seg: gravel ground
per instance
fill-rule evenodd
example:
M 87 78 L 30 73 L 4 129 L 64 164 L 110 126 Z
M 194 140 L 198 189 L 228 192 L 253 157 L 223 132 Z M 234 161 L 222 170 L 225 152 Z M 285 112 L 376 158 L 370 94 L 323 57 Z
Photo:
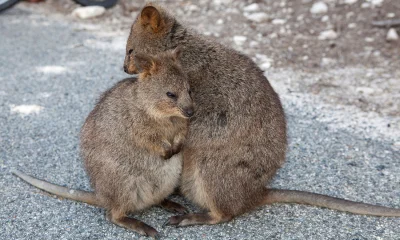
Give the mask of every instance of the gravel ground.
M 354 106 L 366 112 L 377 112 L 383 116 L 400 116 L 400 41 L 386 41 L 387 28 L 378 28 L 371 25 L 372 21 L 400 19 L 400 0 L 281 0 L 277 1 L 269 0 L 157 0 L 167 5 L 171 12 L 187 25 L 208 36 L 250 55 L 264 70 L 282 69 L 286 72 L 289 67 L 302 76 L 288 83 L 291 91 L 310 93 L 317 96 L 327 103 Z M 113 31 L 129 32 L 132 21 L 146 0 L 119 0 L 118 4 L 100 17 L 87 20 L 80 20 L 72 17 L 70 13 L 79 5 L 70 0 L 47 0 L 40 4 L 24 4 L 37 11 L 47 14 L 57 14 L 61 17 L 77 23 L 92 23 Z M 334 31 L 334 38 L 321 40 L 320 35 L 327 31 Z M 325 10 L 318 13 L 312 13 L 313 5 L 325 5 Z M 400 35 L 400 25 L 393 29 Z
M 100 93 L 125 76 L 122 70 L 126 32 L 104 30 L 100 25 L 65 20 L 63 16 L 38 14 L 22 5 L 0 15 L 1 42 L 0 47 L 0 187 L 0 211 L 1 239 L 137 239 L 142 237 L 106 222 L 103 210 L 84 204 L 56 198 L 28 185 L 10 174 L 9 169 L 16 168 L 40 178 L 73 188 L 89 190 L 90 186 L 78 154 L 78 136 L 80 127 Z M 315 78 L 326 76 L 334 78 L 340 73 L 345 74 L 340 68 L 312 75 L 299 69 L 269 68 L 266 74 L 281 96 L 288 118 L 290 143 L 287 162 L 271 185 L 280 188 L 304 190 L 365 202 L 400 208 L 400 133 L 398 116 L 365 110 L 351 104 L 338 105 L 335 101 L 329 103 L 329 97 L 306 91 L 293 91 L 293 86 L 299 83 L 304 76 Z M 134 216 L 160 230 L 165 239 L 400 239 L 400 218 L 386 218 L 359 216 L 306 206 L 282 204 L 264 207 L 239 217 L 233 221 L 215 226 L 199 226 L 183 228 L 160 227 L 171 214 L 155 207 Z M 176 199 L 194 211 L 198 210 L 179 196 Z

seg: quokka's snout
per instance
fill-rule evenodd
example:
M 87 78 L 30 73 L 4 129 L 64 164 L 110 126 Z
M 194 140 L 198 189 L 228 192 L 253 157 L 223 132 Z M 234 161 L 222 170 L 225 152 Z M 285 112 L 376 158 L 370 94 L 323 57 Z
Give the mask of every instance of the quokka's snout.
M 126 56 L 125 56 L 123 68 L 125 73 L 130 74 L 138 74 L 139 72 L 137 68 L 136 67 L 134 60 L 134 55 L 133 57 L 132 52 L 128 51 L 130 52 L 126 53 Z
M 193 116 L 194 115 L 194 111 L 193 107 L 188 107 L 190 108 L 186 108 L 182 109 L 182 111 L 184 115 L 185 116 L 189 118 Z

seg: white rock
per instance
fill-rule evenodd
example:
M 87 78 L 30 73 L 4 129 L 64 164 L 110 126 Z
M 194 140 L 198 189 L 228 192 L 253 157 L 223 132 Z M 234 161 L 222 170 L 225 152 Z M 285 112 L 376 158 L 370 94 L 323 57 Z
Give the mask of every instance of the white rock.
M 243 8 L 244 11 L 249 12 L 259 11 L 260 8 L 258 4 L 256 3 L 252 3 L 254 4 L 251 4 Z
M 336 60 L 331 58 L 322 58 L 321 61 L 321 66 L 327 66 L 332 65 L 336 63 Z
M 310 10 L 311 13 L 314 14 L 322 14 L 327 12 L 328 11 L 328 7 L 326 3 L 322 2 L 317 2 L 313 4 Z
M 373 52 L 373 56 L 377 57 L 381 56 L 381 52 L 377 50 Z
M 259 53 L 255 54 L 255 57 L 262 62 L 266 62 L 267 61 L 271 62 L 273 60 L 267 57 L 269 56 L 262 54 L 257 54 Z
M 329 17 L 330 16 L 326 15 L 322 17 L 321 20 L 322 22 L 326 22 L 329 21 Z
M 104 7 L 100 6 L 88 6 L 84 7 L 81 7 L 77 8 L 72 12 L 72 16 L 82 18 L 80 19 L 85 19 L 92 18 L 100 16 L 105 13 L 106 9 Z
M 215 0 L 213 1 L 215 5 L 228 5 L 232 3 L 232 0 Z
M 372 6 L 381 6 L 383 4 L 384 0 L 366 0 L 372 4 Z
M 371 72 L 366 72 L 368 73 L 364 76 L 368 78 L 369 78 L 373 76 L 374 74 Z
M 200 10 L 200 8 L 198 6 L 194 5 L 189 5 L 187 9 L 188 11 L 192 12 L 196 12 Z
M 262 12 L 257 12 L 259 13 L 254 13 L 246 15 L 244 16 L 248 19 L 255 22 L 262 22 L 268 20 L 268 15 L 266 13 Z
M 234 41 L 236 45 L 241 46 L 246 42 L 247 38 L 248 37 L 242 36 L 234 36 L 233 38 L 233 42 Z
M 398 34 L 394 28 L 390 28 L 388 32 L 386 38 L 387 41 L 397 41 L 399 39 L 399 35 Z
M 356 27 L 357 26 L 356 23 L 350 23 L 349 25 L 348 23 L 348 28 L 352 29 Z
M 272 39 L 279 37 L 277 36 L 279 35 L 275 32 L 272 33 L 267 36 Z
M 224 23 L 223 19 L 218 19 L 216 23 L 220 25 L 222 25 Z
M 251 45 L 249 46 L 253 48 L 259 46 L 259 43 L 256 41 L 251 41 L 249 45 Z
M 394 13 L 388 13 L 387 16 L 389 18 L 393 18 L 397 15 Z
M 368 87 L 357 87 L 356 90 L 358 93 L 364 93 L 369 95 L 375 92 L 376 91 L 372 88 Z
M 355 15 L 355 13 L 353 12 L 349 12 L 347 13 L 346 14 L 346 18 L 348 19 Z
M 287 23 L 286 22 L 286 20 L 284 19 L 274 19 L 273 21 L 272 19 L 272 24 L 279 25 Z
M 368 37 L 366 37 L 365 40 L 367 42 L 374 42 L 374 38 Z
M 36 67 L 36 71 L 41 73 L 48 74 L 61 74 L 67 71 L 67 68 L 63 67 L 64 66 L 49 65 L 47 66 Z
M 297 17 L 297 21 L 303 21 L 304 20 L 304 16 L 305 15 L 301 14 Z
M 347 4 L 351 5 L 352 4 L 356 3 L 358 0 L 344 0 L 344 3 Z
M 318 37 L 319 40 L 333 40 L 337 38 L 338 36 L 338 34 L 333 30 L 328 30 L 321 32 L 319 36 Z
M 260 69 L 265 71 L 265 70 L 269 69 L 272 65 L 272 63 L 270 62 L 265 62 L 260 65 Z
M 367 2 L 363 2 L 365 3 L 362 3 L 361 8 L 368 8 L 372 5 L 371 4 Z
M 25 116 L 31 114 L 38 114 L 44 107 L 37 105 L 22 105 L 14 106 L 16 105 L 12 105 L 10 106 L 11 110 L 11 113 L 19 113 L 20 115 Z

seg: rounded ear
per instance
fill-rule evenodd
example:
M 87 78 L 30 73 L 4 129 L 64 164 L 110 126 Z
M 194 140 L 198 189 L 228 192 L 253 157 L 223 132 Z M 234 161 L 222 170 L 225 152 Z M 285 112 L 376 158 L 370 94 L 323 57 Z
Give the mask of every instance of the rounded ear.
M 141 23 L 144 25 L 150 25 L 153 32 L 157 32 L 162 29 L 163 25 L 163 23 L 160 12 L 153 6 L 146 6 L 141 12 Z
M 172 49 L 172 54 L 175 61 L 179 61 L 182 51 L 180 46 L 177 46 L 173 51 Z
M 149 74 L 151 71 L 155 69 L 157 64 L 156 63 L 155 59 L 149 56 L 142 54 L 137 54 L 134 56 L 134 60 L 135 64 L 136 65 L 139 72 L 140 73 L 145 73 Z

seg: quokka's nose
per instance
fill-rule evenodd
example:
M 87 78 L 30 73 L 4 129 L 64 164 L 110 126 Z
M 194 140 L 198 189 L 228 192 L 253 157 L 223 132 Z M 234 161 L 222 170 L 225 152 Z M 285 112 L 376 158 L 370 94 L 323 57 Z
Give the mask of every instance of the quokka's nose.
M 185 108 L 187 109 L 183 109 L 185 110 L 183 111 L 185 116 L 188 117 L 192 117 L 194 114 L 194 110 L 191 108 Z
M 128 69 L 127 65 L 123 65 L 125 66 L 123 67 L 125 72 L 128 73 Z

